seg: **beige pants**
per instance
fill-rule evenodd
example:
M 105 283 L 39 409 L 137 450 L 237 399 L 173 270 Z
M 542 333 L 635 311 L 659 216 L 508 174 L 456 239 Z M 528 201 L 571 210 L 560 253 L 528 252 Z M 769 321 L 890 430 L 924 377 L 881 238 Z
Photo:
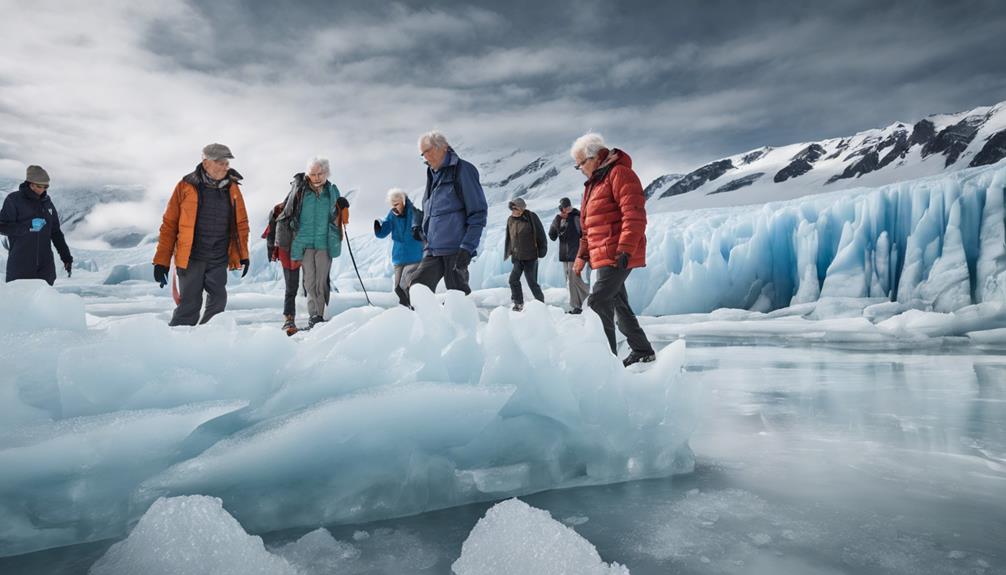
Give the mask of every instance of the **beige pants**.
M 565 274 L 569 291 L 570 309 L 582 309 L 583 304 L 589 293 L 590 268 L 588 264 L 584 269 L 586 276 L 586 282 L 581 276 L 573 272 L 573 266 L 575 262 L 562 262 L 564 267 Z
M 307 293 L 309 317 L 324 316 L 328 292 L 330 288 L 329 279 L 332 260 L 329 256 L 327 250 L 319 250 L 310 248 L 305 250 L 302 262 L 304 287 Z

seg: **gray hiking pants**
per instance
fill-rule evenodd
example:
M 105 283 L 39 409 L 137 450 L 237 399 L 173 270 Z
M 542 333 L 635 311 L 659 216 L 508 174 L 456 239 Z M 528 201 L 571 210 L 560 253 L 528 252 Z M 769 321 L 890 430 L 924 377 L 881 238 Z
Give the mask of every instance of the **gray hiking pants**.
M 332 260 L 327 251 L 309 248 L 304 251 L 302 263 L 304 286 L 307 293 L 309 317 L 324 316 L 328 292 L 330 288 L 329 277 Z
M 419 266 L 418 262 L 414 263 L 394 265 L 394 291 L 399 298 L 399 303 L 404 306 L 409 306 L 408 288 L 412 279 L 412 275 Z
M 583 303 L 589 294 L 590 288 L 590 275 L 591 269 L 586 265 L 583 273 L 586 275 L 586 282 L 582 276 L 574 273 L 573 268 L 574 262 L 562 262 L 569 291 L 569 300 L 571 309 L 582 309 Z
M 177 269 L 178 284 L 180 295 L 180 301 L 175 309 L 169 326 L 184 325 L 194 325 L 208 322 L 211 318 L 225 309 L 227 298 L 226 286 L 227 278 L 227 264 L 210 266 L 206 262 L 197 260 L 190 260 L 186 269 Z M 207 293 L 206 307 L 200 322 L 199 317 L 203 299 L 203 291 Z

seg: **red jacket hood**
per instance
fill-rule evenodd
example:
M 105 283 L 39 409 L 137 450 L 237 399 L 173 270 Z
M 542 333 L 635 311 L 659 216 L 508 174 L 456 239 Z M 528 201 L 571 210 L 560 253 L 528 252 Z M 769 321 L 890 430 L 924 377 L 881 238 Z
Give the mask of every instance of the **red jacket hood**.
M 630 169 L 632 168 L 632 164 L 631 157 L 625 152 L 616 148 L 611 150 L 603 149 L 598 153 L 599 164 L 586 184 L 588 184 L 596 178 L 602 177 L 616 165 L 620 165 Z

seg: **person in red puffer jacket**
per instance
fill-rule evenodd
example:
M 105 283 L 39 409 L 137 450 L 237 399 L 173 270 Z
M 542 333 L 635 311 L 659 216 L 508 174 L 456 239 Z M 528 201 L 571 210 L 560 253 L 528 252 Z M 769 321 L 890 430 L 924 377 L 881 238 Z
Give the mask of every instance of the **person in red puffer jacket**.
M 608 148 L 600 134 L 589 133 L 575 140 L 570 152 L 579 170 L 587 177 L 581 208 L 582 236 L 573 271 L 578 275 L 587 263 L 598 273 L 587 303 L 600 317 L 612 352 L 618 354 L 615 339 L 615 317 L 619 330 L 626 336 L 631 352 L 622 362 L 626 367 L 638 362 L 652 362 L 655 358 L 655 351 L 647 338 L 629 304 L 625 283 L 632 269 L 645 266 L 646 241 L 645 236 L 646 221 L 645 198 L 640 180 L 632 169 L 631 157 L 621 150 Z

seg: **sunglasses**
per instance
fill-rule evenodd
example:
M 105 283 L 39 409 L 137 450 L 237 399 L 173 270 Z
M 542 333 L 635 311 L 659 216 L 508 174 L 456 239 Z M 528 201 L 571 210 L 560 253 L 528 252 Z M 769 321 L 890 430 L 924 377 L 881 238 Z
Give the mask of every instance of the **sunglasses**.
M 31 183 L 31 185 L 44 190 L 46 190 L 51 186 L 48 184 L 41 184 Z

